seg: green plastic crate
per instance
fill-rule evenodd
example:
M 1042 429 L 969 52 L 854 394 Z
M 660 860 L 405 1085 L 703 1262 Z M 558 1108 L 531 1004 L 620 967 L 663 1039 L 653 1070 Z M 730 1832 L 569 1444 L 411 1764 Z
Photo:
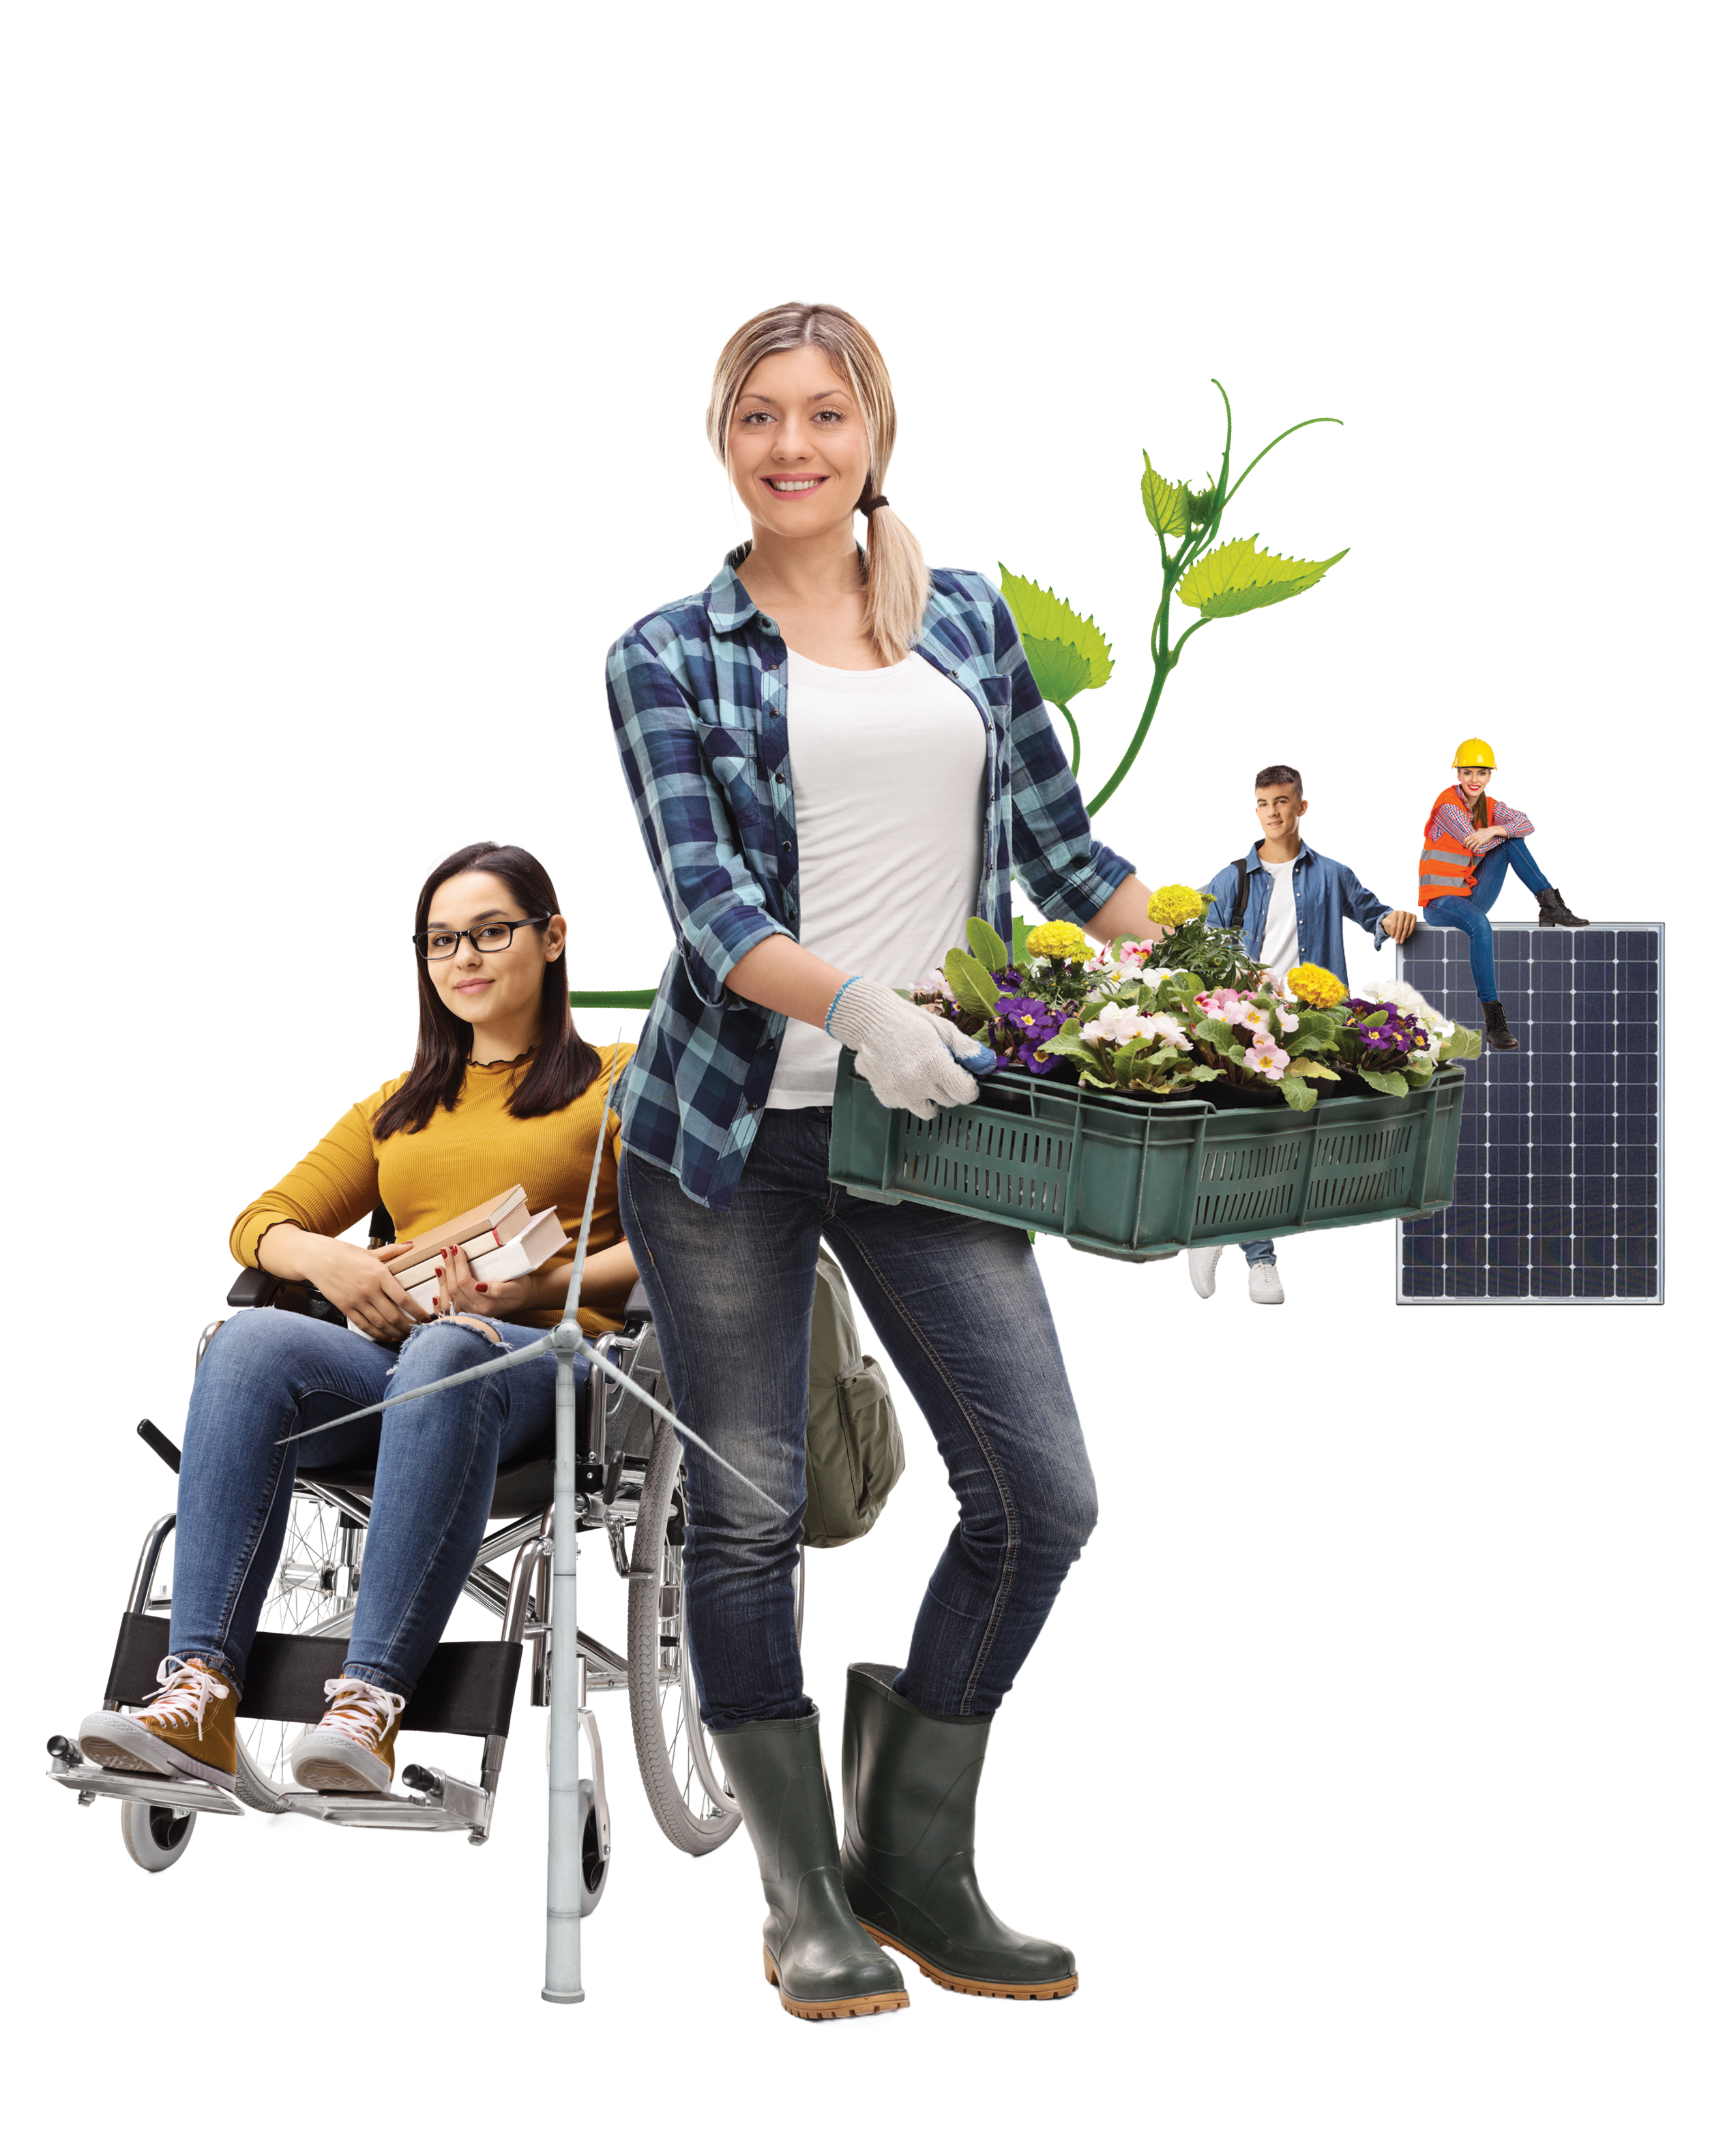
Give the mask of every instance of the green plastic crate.
M 1451 1203 L 1466 1076 L 1459 1065 L 1445 1065 L 1430 1086 L 1398 1097 L 1378 1094 L 1327 1100 L 1304 1115 L 1286 1108 L 1218 1109 L 1197 1100 L 1148 1104 L 1007 1071 L 983 1083 L 975 1105 L 941 1110 L 930 1122 L 882 1106 L 855 1071 L 848 1050 L 840 1059 L 830 1142 L 830 1179 L 856 1194 L 887 1203 L 909 1201 L 1066 1237 L 1074 1247 L 1137 1262 L 1173 1255 L 1184 1246 L 1242 1242 L 1377 1220 L 1425 1217 Z

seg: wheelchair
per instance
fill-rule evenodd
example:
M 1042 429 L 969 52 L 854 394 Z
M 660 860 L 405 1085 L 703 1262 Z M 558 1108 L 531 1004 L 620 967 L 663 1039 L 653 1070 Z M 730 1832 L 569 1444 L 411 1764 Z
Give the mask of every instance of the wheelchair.
M 263 1610 L 239 1714 L 236 1789 L 97 1768 L 62 1734 L 49 1738 L 50 1779 L 76 1792 L 80 1805 L 116 1799 L 126 1851 L 146 1871 L 163 1871 L 182 1859 L 202 1813 L 297 1815 L 347 1827 L 464 1833 L 477 1846 L 488 1839 L 521 1671 L 527 1659 L 531 1705 L 551 1703 L 554 1460 L 550 1452 L 500 1469 L 485 1533 L 462 1592 L 500 1626 L 497 1640 L 441 1641 L 401 1717 L 400 1729 L 480 1739 L 479 1781 L 412 1763 L 401 1769 L 402 1790 L 377 1794 L 306 1789 L 288 1780 L 288 1753 L 322 1712 L 324 1683 L 339 1674 L 354 1614 L 373 1487 L 372 1472 L 296 1476 L 285 1543 Z M 604 1893 L 613 1843 L 593 1694 L 624 1691 L 644 1787 L 656 1823 L 675 1848 L 702 1856 L 729 1840 L 741 1820 L 701 1722 L 687 1648 L 683 1573 L 685 1502 L 681 1443 L 668 1419 L 603 1373 L 619 1368 L 667 1412 L 670 1404 L 646 1297 L 638 1282 L 620 1331 L 588 1341 L 591 1378 L 578 1409 L 575 1532 L 603 1534 L 628 1601 L 624 1652 L 578 1629 L 574 1684 L 591 1777 L 580 1781 L 581 1914 L 591 1914 Z M 171 1592 L 162 1563 L 177 1517 L 167 1512 L 144 1537 L 105 1690 L 107 1710 L 144 1704 L 168 1648 Z M 243 1270 L 225 1299 L 233 1308 L 273 1307 L 342 1326 L 344 1317 L 306 1284 L 286 1283 L 254 1268 Z M 180 1450 L 146 1419 L 137 1433 L 175 1474 Z M 383 1207 L 369 1223 L 370 1249 L 395 1240 Z M 796 1625 L 804 1619 L 804 1550 L 796 1572 Z M 208 1325 L 197 1346 L 197 1365 L 223 1322 Z

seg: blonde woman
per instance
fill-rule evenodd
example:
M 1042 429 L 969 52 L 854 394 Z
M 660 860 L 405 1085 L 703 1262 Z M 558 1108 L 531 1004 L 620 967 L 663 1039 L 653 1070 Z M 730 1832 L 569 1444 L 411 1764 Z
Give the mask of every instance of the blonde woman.
M 608 688 L 625 773 L 678 944 L 621 1094 L 623 1226 L 653 1304 L 668 1374 L 686 1421 L 783 1507 L 782 1519 L 691 1447 L 686 1557 L 690 1647 L 702 1708 L 759 1856 L 765 1896 L 764 1968 L 789 2012 L 819 2020 L 906 2005 L 894 1946 L 943 1985 L 991 1997 L 1057 1998 L 1077 1987 L 1072 1953 L 1003 1925 L 983 1899 L 973 1866 L 974 1798 L 993 1720 L 1096 1520 L 1096 1491 L 1051 1317 L 1025 1234 L 936 1210 L 853 1200 L 826 1175 L 833 1078 L 843 1045 L 882 1101 L 924 1116 L 976 1096 L 966 1039 L 892 993 L 935 966 L 976 911 L 1007 937 L 1012 866 L 1042 911 L 1106 937 L 1154 933 L 1132 866 L 1096 840 L 1001 597 L 980 574 L 932 570 L 883 490 L 896 427 L 891 382 L 872 337 L 840 308 L 784 305 L 745 323 L 718 358 L 707 428 L 753 529 L 702 593 L 643 618 L 612 649 Z M 917 1616 L 906 1660 L 850 1668 L 844 1735 L 845 1834 L 840 1855 L 792 1620 L 791 1578 L 805 1502 L 804 1440 L 814 1262 L 822 1237 L 841 1263 L 937 1440 L 961 1512 Z

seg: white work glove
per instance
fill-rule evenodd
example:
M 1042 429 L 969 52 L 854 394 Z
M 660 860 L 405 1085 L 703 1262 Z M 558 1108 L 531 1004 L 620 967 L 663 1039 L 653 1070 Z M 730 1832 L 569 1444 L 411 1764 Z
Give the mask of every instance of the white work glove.
M 855 1052 L 855 1068 L 882 1104 L 930 1121 L 940 1106 L 972 1104 L 978 1096 L 973 1070 L 984 1073 L 996 1065 L 993 1050 L 964 1035 L 942 1017 L 906 1002 L 882 984 L 856 975 L 847 983 L 836 998 L 826 1026 L 832 1037 Z

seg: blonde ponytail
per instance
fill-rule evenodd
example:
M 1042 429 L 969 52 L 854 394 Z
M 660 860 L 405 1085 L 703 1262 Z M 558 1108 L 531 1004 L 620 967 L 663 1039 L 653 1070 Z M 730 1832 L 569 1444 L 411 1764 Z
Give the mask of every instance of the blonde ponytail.
M 706 424 L 712 448 L 727 469 L 729 432 L 742 386 L 756 365 L 771 353 L 810 346 L 824 352 L 848 384 L 865 424 L 870 463 L 862 501 L 881 495 L 896 433 L 896 408 L 887 368 L 875 341 L 855 318 L 837 307 L 789 303 L 767 310 L 741 326 L 727 342 L 717 362 Z M 865 558 L 867 594 L 865 626 L 883 664 L 895 665 L 905 658 L 918 638 L 930 589 L 929 574 L 918 541 L 889 506 L 876 506 L 870 513 Z

